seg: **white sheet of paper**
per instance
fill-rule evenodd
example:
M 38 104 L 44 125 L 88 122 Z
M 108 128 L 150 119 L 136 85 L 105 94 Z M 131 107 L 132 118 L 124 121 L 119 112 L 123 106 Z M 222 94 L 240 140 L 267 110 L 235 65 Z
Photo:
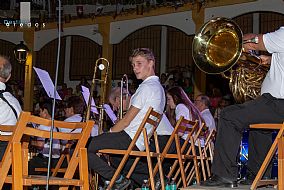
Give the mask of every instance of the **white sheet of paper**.
M 105 111 L 111 120 L 112 120 L 113 124 L 115 124 L 115 122 L 117 119 L 117 118 L 110 106 L 111 105 L 105 104 L 104 103 L 103 107 Z
M 50 98 L 54 98 L 54 85 L 52 81 L 48 72 L 44 70 L 34 67 L 33 68 L 37 74 L 47 94 Z M 62 100 L 57 91 L 56 90 L 56 95 L 55 95 L 57 100 Z
M 82 94 L 83 95 L 86 105 L 88 105 L 89 98 L 90 94 L 90 92 L 88 88 L 82 85 L 81 84 Z M 93 98 L 92 97 L 91 104 L 91 111 L 94 113 L 99 114 L 98 110 L 97 109 Z

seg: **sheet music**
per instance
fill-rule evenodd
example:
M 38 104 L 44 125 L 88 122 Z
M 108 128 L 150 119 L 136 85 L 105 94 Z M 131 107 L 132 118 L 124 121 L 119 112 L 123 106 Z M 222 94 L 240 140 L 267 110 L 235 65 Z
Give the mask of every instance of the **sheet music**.
M 112 120 L 113 124 L 115 124 L 115 123 L 117 119 L 117 118 L 110 106 L 111 105 L 105 104 L 104 103 L 103 107 L 105 111 L 111 120 Z
M 82 85 L 81 84 L 82 94 L 83 95 L 86 105 L 88 105 L 89 98 L 90 94 L 90 92 L 88 88 Z M 91 111 L 94 113 L 99 114 L 98 110 L 97 109 L 93 98 L 92 97 L 91 104 Z
M 50 98 L 54 98 L 54 85 L 52 81 L 48 72 L 44 70 L 34 67 L 33 68 L 37 74 L 47 94 Z M 62 100 L 57 91 L 56 90 L 56 95 L 55 95 L 57 100 Z

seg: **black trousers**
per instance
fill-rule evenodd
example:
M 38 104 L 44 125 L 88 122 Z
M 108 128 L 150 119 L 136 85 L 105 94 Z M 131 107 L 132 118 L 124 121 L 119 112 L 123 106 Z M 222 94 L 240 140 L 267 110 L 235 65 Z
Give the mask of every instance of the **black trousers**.
M 39 175 L 43 174 L 46 175 L 46 172 L 37 172 L 36 173 L 35 168 L 47 168 L 48 166 L 48 162 L 49 158 L 42 155 L 43 154 L 38 154 L 38 155 L 33 157 L 29 162 L 28 169 L 28 173 L 31 175 Z M 52 158 L 51 161 L 51 168 L 55 168 L 56 165 L 59 159 L 60 158 Z M 64 167 L 63 165 L 62 167 Z
M 141 186 L 143 184 L 143 180 L 144 180 L 149 178 L 149 174 L 147 160 L 145 157 L 142 157 L 136 166 L 134 171 L 131 176 L 131 179 Z M 160 152 L 162 152 L 168 141 L 170 137 L 169 135 L 158 135 L 158 139 Z M 173 163 L 173 159 L 165 159 L 162 165 L 164 174 L 168 174 L 170 170 L 170 168 Z M 135 158 L 130 157 L 127 162 L 127 163 L 124 168 L 125 171 L 129 171 L 129 170 L 133 163 L 135 159 Z M 122 158 L 123 157 L 112 157 L 112 162 L 114 166 L 118 167 L 119 164 Z M 168 151 L 168 153 L 176 153 L 176 149 L 175 142 L 174 140 Z M 155 144 L 154 140 L 150 140 L 150 151 L 156 151 Z M 152 159 L 153 163 L 153 168 L 155 165 L 157 160 L 156 159 Z M 181 145 L 184 141 L 182 140 Z
M 89 168 L 92 169 L 104 178 L 110 181 L 115 172 L 115 168 L 111 166 L 109 166 L 106 160 L 102 157 L 100 157 L 96 154 L 98 150 L 105 149 L 113 149 L 126 150 L 130 144 L 132 140 L 128 134 L 124 131 L 120 131 L 122 132 L 112 133 L 104 133 L 100 135 L 93 137 L 88 147 L 88 160 Z M 135 145 L 134 150 L 138 150 L 138 149 Z
M 212 168 L 212 173 L 232 180 L 236 180 L 238 176 L 238 172 L 237 159 L 239 155 L 239 149 L 243 132 L 246 129 L 248 129 L 250 124 L 265 123 L 282 123 L 284 120 L 284 99 L 278 99 L 271 96 L 270 94 L 266 93 L 254 100 L 242 104 L 229 106 L 223 109 L 221 112 L 218 128 L 215 146 L 213 163 Z M 272 144 L 272 130 L 249 130 L 249 150 L 248 167 L 252 172 L 252 173 L 256 175 L 268 151 Z
M 1 161 L 3 157 L 7 147 L 8 143 L 9 142 L 4 141 L 0 141 L 0 161 Z

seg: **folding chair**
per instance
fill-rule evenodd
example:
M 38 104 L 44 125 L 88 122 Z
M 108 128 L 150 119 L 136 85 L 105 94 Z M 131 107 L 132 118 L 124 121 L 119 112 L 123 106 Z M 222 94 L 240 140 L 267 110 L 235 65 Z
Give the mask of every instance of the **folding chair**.
M 10 140 L 15 129 L 15 126 L 13 125 L 0 125 L 0 141 L 5 142 L 7 142 L 7 144 Z M 2 164 L 1 160 L 0 159 L 0 169 Z
M 167 176 L 169 178 L 174 175 L 174 177 L 175 181 L 180 173 L 181 178 L 179 179 L 183 182 L 183 187 L 186 187 L 186 172 L 184 166 L 185 162 L 188 160 L 193 160 L 194 164 L 193 168 L 197 171 L 198 171 L 197 159 L 196 151 L 195 150 L 195 146 L 194 133 L 198 133 L 199 123 L 198 121 L 191 121 L 187 120 L 182 117 L 181 116 L 179 120 L 178 120 L 173 132 L 161 154 L 161 162 L 163 162 L 165 158 L 166 159 L 175 159 L 175 160 Z M 180 144 L 180 138 L 179 133 L 186 133 L 188 134 L 187 138 L 182 146 L 182 148 Z M 176 154 L 170 153 L 168 152 L 171 146 L 175 140 L 175 144 L 177 152 Z M 158 170 L 159 165 L 156 165 L 154 169 L 154 176 Z M 189 141 L 191 142 L 190 147 L 188 151 L 186 151 Z M 197 172 L 196 173 L 196 177 L 199 183 L 199 172 Z M 178 187 L 180 184 L 180 180 L 177 184 Z M 174 174 L 175 171 L 175 176 Z
M 284 155 L 283 151 L 284 147 L 284 136 L 283 138 L 284 130 L 284 123 L 282 124 L 254 124 L 250 125 L 250 128 L 257 129 L 270 129 L 274 130 L 278 129 L 279 130 L 277 135 L 261 166 L 250 188 L 250 189 L 254 190 L 255 189 L 259 186 L 268 185 L 277 185 L 278 183 L 278 189 L 282 190 L 283 188 L 284 190 L 284 164 L 283 166 Z M 276 180 L 262 180 L 262 178 L 271 160 L 277 149 L 278 147 L 278 181 Z
M 147 157 L 147 162 L 149 171 L 151 188 L 154 189 L 154 179 L 152 166 L 151 157 L 157 157 L 158 159 L 159 154 L 155 154 L 150 152 L 148 139 L 154 134 L 154 133 L 161 120 L 162 114 L 156 112 L 150 107 L 147 112 L 136 133 L 129 146 L 127 150 L 105 149 L 99 151 L 99 153 L 108 154 L 124 155 L 109 184 L 108 189 L 111 189 L 126 163 L 129 157 L 130 156 L 143 157 Z M 134 151 L 133 149 L 138 138 L 141 134 L 143 132 L 144 141 L 146 150 L 144 151 Z M 146 124 L 151 126 L 152 128 L 151 132 L 148 135 L 145 126 Z M 130 173 L 133 169 L 133 167 L 130 171 Z
M 27 126 L 29 122 L 47 126 L 52 126 L 52 121 L 31 115 L 29 112 L 22 112 L 16 125 L 15 130 L 10 140 L 4 156 L 2 160 L 2 166 L 0 169 L 0 187 L 1 189 L 4 183 L 12 183 L 13 189 L 23 189 L 23 186 L 44 185 L 47 183 L 46 176 L 34 175 L 28 175 L 27 171 L 28 161 L 22 155 L 21 139 L 25 136 L 35 136 L 45 138 L 50 138 L 50 132 L 41 130 Z M 85 146 L 89 135 L 95 122 L 91 121 L 76 123 L 72 123 L 60 121 L 54 121 L 54 127 L 74 129 L 82 128 L 82 133 L 68 133 L 54 132 L 53 135 L 54 139 L 69 140 L 77 140 L 77 144 L 69 164 L 63 177 L 50 177 L 49 182 L 50 185 L 57 185 L 61 186 L 60 189 L 65 189 L 67 190 L 69 185 L 74 186 L 78 186 L 85 190 L 89 189 L 88 177 L 87 154 Z M 79 165 L 79 179 L 73 179 L 75 171 Z M 12 165 L 12 175 L 8 175 L 8 172 Z
M 209 179 L 211 175 L 211 169 L 210 161 L 212 164 L 213 159 L 214 143 L 216 132 L 216 130 L 212 130 L 206 138 L 205 140 L 204 147 L 201 146 L 201 142 L 199 138 L 196 140 L 198 145 L 199 155 L 197 156 L 198 162 L 198 166 L 202 165 L 201 166 L 202 176 L 204 181 L 207 181 L 207 175 Z M 195 174 L 195 172 L 192 167 L 192 169 L 190 171 L 188 177 L 187 175 L 187 180 L 188 184 L 186 185 L 189 185 L 193 178 Z M 188 167 L 188 165 L 186 168 L 187 171 Z

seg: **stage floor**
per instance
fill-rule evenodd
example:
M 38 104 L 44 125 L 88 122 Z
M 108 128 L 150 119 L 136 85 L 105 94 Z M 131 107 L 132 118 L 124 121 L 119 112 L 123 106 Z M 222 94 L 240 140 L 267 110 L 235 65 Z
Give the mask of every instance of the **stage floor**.
M 239 185 L 239 187 L 237 188 L 220 187 L 209 187 L 211 188 L 206 187 L 202 187 L 197 185 L 195 185 L 185 188 L 180 188 L 180 190 L 233 190 L 231 189 L 238 190 L 249 190 L 250 188 L 250 186 L 248 185 Z M 257 188 L 257 190 L 274 190 L 277 188 L 269 187 L 265 187 L 261 188 Z

